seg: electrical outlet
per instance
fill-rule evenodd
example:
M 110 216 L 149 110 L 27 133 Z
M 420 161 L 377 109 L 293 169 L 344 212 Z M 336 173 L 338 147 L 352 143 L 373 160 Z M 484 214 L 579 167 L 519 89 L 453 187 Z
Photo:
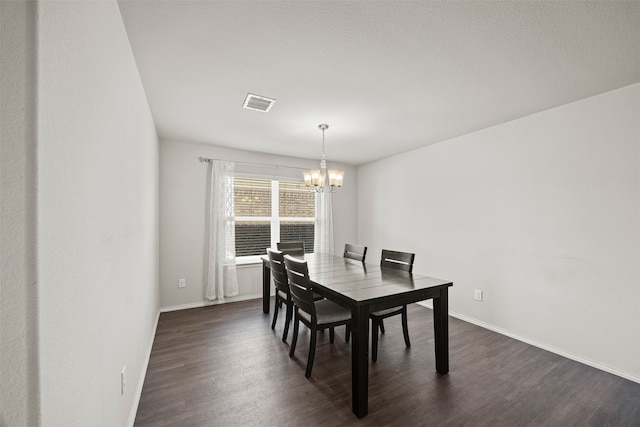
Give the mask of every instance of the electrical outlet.
M 474 295 L 474 299 L 478 301 L 483 301 L 483 291 L 481 290 L 476 289 Z
M 186 286 L 186 279 L 182 278 L 178 280 L 178 287 L 181 288 L 185 288 Z
M 122 368 L 121 375 L 121 395 L 124 395 L 126 383 L 126 365 Z

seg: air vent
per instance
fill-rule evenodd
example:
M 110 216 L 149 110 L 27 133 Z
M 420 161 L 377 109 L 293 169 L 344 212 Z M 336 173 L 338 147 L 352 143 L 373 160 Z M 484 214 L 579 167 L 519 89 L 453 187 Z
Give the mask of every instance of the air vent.
M 248 93 L 244 103 L 243 108 L 264 112 L 268 112 L 274 104 L 276 100 L 261 96 Z

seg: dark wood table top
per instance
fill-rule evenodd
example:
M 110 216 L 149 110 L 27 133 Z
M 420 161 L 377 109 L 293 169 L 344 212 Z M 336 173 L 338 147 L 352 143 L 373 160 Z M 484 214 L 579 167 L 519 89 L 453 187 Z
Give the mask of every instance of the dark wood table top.
M 333 296 L 339 296 L 339 300 L 352 304 L 367 305 L 379 303 L 392 296 L 400 294 L 415 294 L 415 301 L 423 300 L 428 291 L 452 286 L 452 282 L 419 274 L 389 269 L 382 270 L 379 265 L 361 263 L 361 262 L 337 256 L 325 254 L 306 254 L 304 258 L 308 264 L 310 279 Z

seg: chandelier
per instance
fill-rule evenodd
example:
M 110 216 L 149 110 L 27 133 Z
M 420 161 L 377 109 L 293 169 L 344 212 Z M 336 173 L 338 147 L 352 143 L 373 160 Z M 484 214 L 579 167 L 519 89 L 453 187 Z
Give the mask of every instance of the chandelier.
M 321 124 L 317 127 L 322 130 L 322 155 L 319 170 L 315 170 L 303 171 L 305 184 L 309 189 L 313 188 L 316 192 L 325 193 L 332 193 L 338 191 L 342 185 L 344 172 L 339 170 L 327 170 L 325 155 L 325 143 L 324 132 L 329 126 L 326 124 Z

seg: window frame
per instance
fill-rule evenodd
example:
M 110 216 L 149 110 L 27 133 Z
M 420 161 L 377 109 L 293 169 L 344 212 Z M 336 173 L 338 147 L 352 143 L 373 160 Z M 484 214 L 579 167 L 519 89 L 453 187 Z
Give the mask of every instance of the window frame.
M 263 216 L 236 216 L 234 211 L 234 226 L 239 221 L 269 222 L 270 228 L 271 247 L 275 248 L 280 239 L 280 228 L 281 222 L 306 222 L 313 221 L 314 227 L 314 234 L 317 220 L 316 215 L 316 198 L 314 197 L 314 217 L 281 217 L 279 210 L 279 189 L 281 181 L 286 182 L 304 183 L 302 179 L 298 180 L 290 177 L 279 177 L 258 175 L 246 174 L 234 174 L 234 188 L 236 178 L 242 179 L 267 180 L 271 181 L 271 216 L 267 217 Z M 256 264 L 262 262 L 262 258 L 267 253 L 258 255 L 235 256 L 236 265 Z

